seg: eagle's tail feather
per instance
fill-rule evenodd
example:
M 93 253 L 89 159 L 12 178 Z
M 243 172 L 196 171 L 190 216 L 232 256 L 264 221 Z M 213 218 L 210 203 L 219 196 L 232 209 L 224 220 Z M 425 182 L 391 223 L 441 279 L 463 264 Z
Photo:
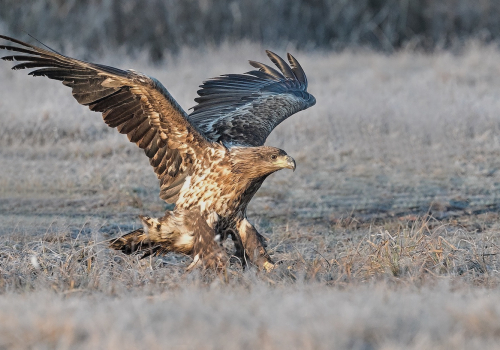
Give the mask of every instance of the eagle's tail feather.
M 117 250 L 121 250 L 124 254 L 131 254 L 139 252 L 143 253 L 142 259 L 150 255 L 155 254 L 162 248 L 158 243 L 154 242 L 150 239 L 148 234 L 141 228 L 124 235 L 116 239 L 113 239 L 110 243 L 110 248 Z

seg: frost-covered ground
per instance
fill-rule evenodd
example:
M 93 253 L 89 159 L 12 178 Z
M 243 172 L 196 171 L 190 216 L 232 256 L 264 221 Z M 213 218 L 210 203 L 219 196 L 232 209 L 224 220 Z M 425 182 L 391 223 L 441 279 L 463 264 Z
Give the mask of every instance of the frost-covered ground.
M 0 337 L 0 348 L 137 348 L 140 344 L 153 348 L 402 348 L 463 348 L 494 347 L 500 339 L 499 279 L 500 136 L 500 52 L 492 48 L 471 45 L 460 56 L 445 52 L 428 55 L 406 52 L 387 56 L 367 51 L 332 54 L 294 52 L 309 76 L 309 91 L 316 96 L 317 105 L 280 125 L 270 137 L 267 144 L 283 148 L 297 160 L 297 172 L 282 171 L 268 178 L 249 207 L 249 217 L 269 240 L 270 251 L 281 264 L 269 275 L 232 266 L 224 276 L 183 274 L 188 258 L 177 256 L 142 260 L 108 250 L 103 241 L 138 226 L 137 214 L 161 215 L 166 207 L 158 198 L 157 180 L 142 152 L 102 122 L 101 117 L 74 102 L 69 89 L 56 82 L 9 70 L 10 62 L 0 64 Z M 98 62 L 139 70 L 158 78 L 185 109 L 192 107 L 198 84 L 207 77 L 250 70 L 247 59 L 267 61 L 262 47 L 242 45 L 201 52 L 185 51 L 160 66 L 150 66 L 146 60 L 128 61 L 125 54 L 113 53 Z

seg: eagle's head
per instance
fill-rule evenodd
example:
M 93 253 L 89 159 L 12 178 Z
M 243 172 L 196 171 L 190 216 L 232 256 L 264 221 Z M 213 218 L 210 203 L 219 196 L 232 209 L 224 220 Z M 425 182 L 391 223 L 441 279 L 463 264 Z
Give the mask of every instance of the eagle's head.
M 266 146 L 261 146 L 257 147 L 233 147 L 230 152 L 232 156 L 233 170 L 237 172 L 244 173 L 253 178 L 256 177 L 266 176 L 285 168 L 295 170 L 296 166 L 295 160 L 284 151 L 278 148 Z

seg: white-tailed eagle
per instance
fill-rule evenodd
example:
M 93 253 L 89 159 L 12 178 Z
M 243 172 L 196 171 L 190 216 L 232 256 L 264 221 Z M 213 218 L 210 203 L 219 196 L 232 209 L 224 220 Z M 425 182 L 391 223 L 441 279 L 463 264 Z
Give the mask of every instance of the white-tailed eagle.
M 274 265 L 266 251 L 264 239 L 246 219 L 246 207 L 267 176 L 283 168 L 296 169 L 295 160 L 279 148 L 264 146 L 267 137 L 276 126 L 291 115 L 314 105 L 316 99 L 307 92 L 307 78 L 298 61 L 291 55 L 287 55 L 289 64 L 271 51 L 265 51 L 279 71 L 264 64 L 250 61 L 256 69 L 243 74 L 228 74 L 205 81 L 200 87 L 193 112 L 188 115 L 179 105 L 160 82 L 153 78 L 131 70 L 124 70 L 70 58 L 47 48 L 40 48 L 6 36 L 0 37 L 14 44 L 0 45 L 1 49 L 15 52 L 2 60 L 20 62 L 11 69 L 34 69 L 29 74 L 33 76 L 43 76 L 60 81 L 71 88 L 73 96 L 80 104 L 88 106 L 92 111 L 101 112 L 105 123 L 122 133 L 144 150 L 160 182 L 160 197 L 168 203 L 175 203 L 175 208 L 160 219 L 140 216 L 144 227 L 114 240 L 110 246 L 129 254 L 139 252 L 147 255 L 177 252 L 189 255 L 194 259 L 189 268 L 199 265 L 221 269 L 227 261 L 224 251 L 219 246 L 230 235 L 236 245 L 236 254 L 244 263 L 251 262 L 261 268 L 269 269 Z

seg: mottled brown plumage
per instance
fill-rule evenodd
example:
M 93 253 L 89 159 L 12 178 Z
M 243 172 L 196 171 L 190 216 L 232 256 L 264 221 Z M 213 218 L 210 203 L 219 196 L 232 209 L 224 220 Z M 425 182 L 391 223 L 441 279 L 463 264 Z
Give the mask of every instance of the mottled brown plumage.
M 204 81 L 192 113 L 188 116 L 163 86 L 155 79 L 131 70 L 126 71 L 107 66 L 85 62 L 68 57 L 49 49 L 44 49 L 4 36 L 0 37 L 17 45 L 0 45 L 0 49 L 12 51 L 17 54 L 3 57 L 4 60 L 21 62 L 12 69 L 35 69 L 28 74 L 59 80 L 71 89 L 76 100 L 94 111 L 101 112 L 105 123 L 119 131 L 144 150 L 160 181 L 160 197 L 170 203 L 175 203 L 175 208 L 160 219 L 141 216 L 143 228 L 118 238 L 111 243 L 111 247 L 129 254 L 141 251 L 143 256 L 176 252 L 193 256 L 193 261 L 189 268 L 200 266 L 218 269 L 225 266 L 227 258 L 219 243 L 231 235 L 236 247 L 236 254 L 243 263 L 251 262 L 262 268 L 271 269 L 272 262 L 265 249 L 264 239 L 246 219 L 246 207 L 267 176 L 283 168 L 295 169 L 295 161 L 282 150 L 264 145 L 266 138 L 277 125 L 294 113 L 314 105 L 316 99 L 307 92 L 307 79 L 299 63 L 288 53 L 289 65 L 274 53 L 267 51 L 268 57 L 278 66 L 279 71 L 261 63 L 250 61 L 251 65 L 259 69 L 242 74 L 231 74 Z

